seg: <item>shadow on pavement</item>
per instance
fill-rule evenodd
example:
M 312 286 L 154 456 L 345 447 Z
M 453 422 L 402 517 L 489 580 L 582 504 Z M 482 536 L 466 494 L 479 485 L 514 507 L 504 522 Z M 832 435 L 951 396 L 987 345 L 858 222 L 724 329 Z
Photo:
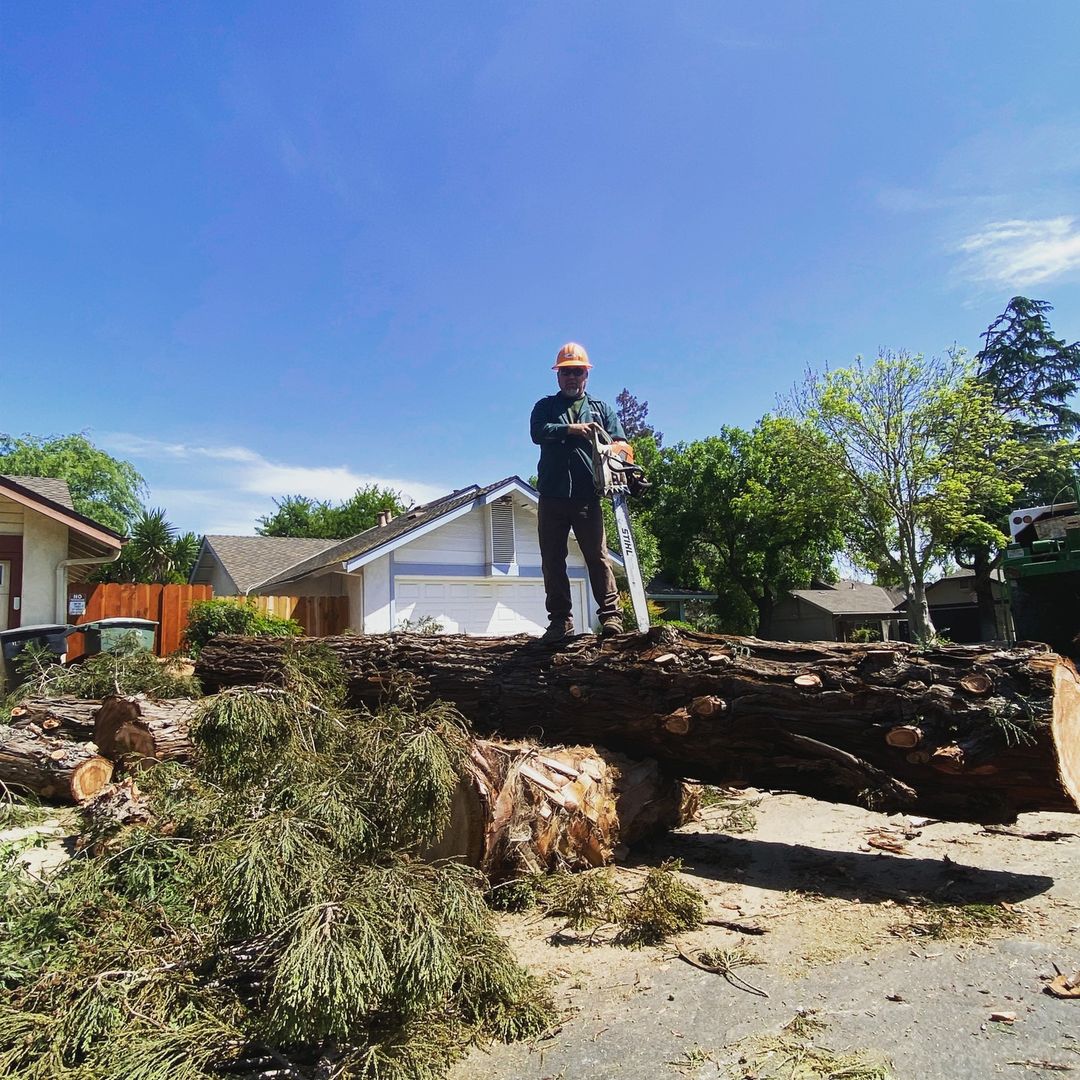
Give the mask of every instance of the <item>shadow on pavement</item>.
M 783 892 L 798 891 L 845 899 L 925 900 L 938 903 L 1017 902 L 1050 890 L 1055 880 L 1044 874 L 1026 874 L 968 866 L 945 857 L 939 859 L 839 851 L 719 834 L 671 833 L 648 845 L 635 848 L 629 864 L 656 865 L 657 857 L 682 859 L 684 869 L 698 877 Z

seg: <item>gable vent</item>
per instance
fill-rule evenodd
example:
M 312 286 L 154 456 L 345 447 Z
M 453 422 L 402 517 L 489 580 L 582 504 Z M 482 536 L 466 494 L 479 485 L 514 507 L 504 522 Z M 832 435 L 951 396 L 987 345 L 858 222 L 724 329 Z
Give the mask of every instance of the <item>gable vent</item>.
M 492 562 L 496 564 L 512 564 L 516 562 L 516 556 L 513 509 L 511 498 L 506 496 L 491 504 Z

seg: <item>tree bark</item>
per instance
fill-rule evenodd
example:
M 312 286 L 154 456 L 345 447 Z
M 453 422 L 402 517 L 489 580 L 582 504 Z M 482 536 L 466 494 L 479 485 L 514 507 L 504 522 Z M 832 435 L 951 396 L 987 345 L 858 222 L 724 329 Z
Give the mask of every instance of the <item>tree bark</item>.
M 194 752 L 189 736 L 189 725 L 204 702 L 190 699 L 154 700 L 141 695 L 130 697 L 113 696 L 105 698 L 95 716 L 94 739 L 103 755 L 115 761 L 132 754 L 144 764 L 169 760 L 189 762 Z
M 44 799 L 68 803 L 78 803 L 95 795 L 112 780 L 113 764 L 98 754 L 94 744 L 78 742 L 36 734 L 30 731 L 8 728 L 0 738 L 0 783 L 17 790 L 28 791 Z
M 532 639 L 397 634 L 318 639 L 338 654 L 347 670 L 352 703 L 375 706 L 397 680 L 408 680 L 421 703 L 440 698 L 455 705 L 480 733 L 600 745 L 638 757 L 653 757 L 674 774 L 711 783 L 790 789 L 813 797 L 958 820 L 1001 824 L 1029 810 L 1075 811 L 1080 790 L 1080 681 L 1072 664 L 1043 650 L 954 646 L 923 650 L 901 643 L 850 644 L 777 642 L 686 633 L 661 626 L 649 632 L 604 640 L 584 634 L 553 650 Z M 280 639 L 219 638 L 203 650 L 195 672 L 207 689 L 276 679 L 282 653 L 296 645 Z M 887 736 L 899 726 L 918 730 L 917 744 L 893 746 Z
M 21 729 L 30 728 L 48 734 L 67 734 L 78 739 L 89 739 L 93 737 L 94 719 L 102 701 L 64 696 L 55 698 L 36 698 L 22 700 L 10 710 L 10 726 Z

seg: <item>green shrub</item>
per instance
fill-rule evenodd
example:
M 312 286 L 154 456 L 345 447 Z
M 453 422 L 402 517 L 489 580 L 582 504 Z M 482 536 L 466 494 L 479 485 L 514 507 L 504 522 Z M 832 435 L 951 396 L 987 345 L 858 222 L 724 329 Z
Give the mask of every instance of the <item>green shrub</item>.
M 253 601 L 228 598 L 217 598 L 193 603 L 189 609 L 188 624 L 184 636 L 185 645 L 192 655 L 197 655 L 212 638 L 221 635 L 267 636 L 298 636 L 304 633 L 302 626 L 295 621 L 259 611 Z

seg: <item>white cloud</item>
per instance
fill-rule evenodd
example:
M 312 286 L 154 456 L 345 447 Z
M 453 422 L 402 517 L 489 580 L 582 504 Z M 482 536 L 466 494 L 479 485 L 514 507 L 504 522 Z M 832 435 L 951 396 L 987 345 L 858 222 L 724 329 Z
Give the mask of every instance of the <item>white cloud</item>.
M 356 472 L 343 465 L 310 465 L 273 461 L 244 446 L 206 446 L 168 442 L 125 432 L 104 433 L 99 440 L 104 449 L 130 460 L 147 479 L 151 492 L 148 503 L 165 507 L 173 523 L 180 529 L 212 534 L 252 534 L 258 518 L 273 511 L 272 498 L 295 494 L 335 502 L 349 498 L 360 487 L 375 485 L 401 492 L 406 502 L 424 503 L 447 493 L 452 488 L 404 478 Z
M 1044 219 L 1016 219 L 994 222 L 969 235 L 957 246 L 968 255 L 964 275 L 974 280 L 987 281 L 1010 288 L 1020 288 L 1058 278 L 1080 268 L 1080 228 L 1075 217 L 1061 216 Z

